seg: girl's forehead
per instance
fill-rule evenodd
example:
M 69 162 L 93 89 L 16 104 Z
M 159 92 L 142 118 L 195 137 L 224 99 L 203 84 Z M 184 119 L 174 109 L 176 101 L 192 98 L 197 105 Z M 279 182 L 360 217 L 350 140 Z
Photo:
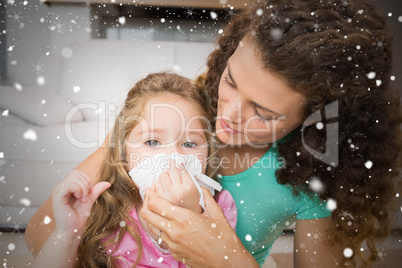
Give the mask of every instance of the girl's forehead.
M 185 97 L 174 94 L 168 93 L 170 94 L 162 94 L 158 95 L 147 100 L 143 108 L 143 113 L 145 112 L 147 113 L 159 111 L 172 112 L 176 112 L 179 114 L 183 113 L 184 114 L 201 114 L 202 112 L 200 108 L 196 101 L 185 98 Z
M 149 123 L 156 124 L 184 124 L 188 127 L 203 127 L 207 121 L 201 108 L 199 104 L 194 101 L 190 100 L 178 95 L 172 94 L 163 94 L 151 98 L 147 100 L 143 107 L 141 114 L 142 118 Z

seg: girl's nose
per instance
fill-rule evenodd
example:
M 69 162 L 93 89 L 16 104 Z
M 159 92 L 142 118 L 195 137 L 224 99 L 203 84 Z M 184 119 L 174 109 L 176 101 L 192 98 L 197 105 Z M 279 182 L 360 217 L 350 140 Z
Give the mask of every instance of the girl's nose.
M 169 149 L 167 153 L 170 154 L 172 153 L 183 154 L 183 148 L 179 143 L 178 141 L 177 143 L 173 144 Z

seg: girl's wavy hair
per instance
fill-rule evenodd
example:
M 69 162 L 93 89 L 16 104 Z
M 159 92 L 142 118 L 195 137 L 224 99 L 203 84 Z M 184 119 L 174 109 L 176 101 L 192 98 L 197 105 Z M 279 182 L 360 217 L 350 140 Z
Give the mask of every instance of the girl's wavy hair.
M 313 178 L 319 178 L 325 189 L 319 194 L 323 200 L 334 199 L 338 207 L 331 214 L 336 226 L 331 232 L 338 246 L 353 249 L 354 254 L 352 258 L 343 260 L 346 264 L 356 266 L 356 254 L 364 266 L 369 266 L 379 255 L 375 244 L 390 233 L 390 203 L 395 195 L 394 187 L 398 180 L 398 161 L 401 149 L 400 123 L 402 119 L 399 95 L 390 78 L 392 70 L 392 37 L 385 32 L 386 20 L 367 0 L 272 0 L 266 2 L 260 1 L 247 10 L 234 15 L 218 40 L 219 47 L 208 58 L 208 71 L 206 75 L 198 78 L 198 84 L 212 91 L 211 105 L 216 116 L 219 81 L 228 60 L 244 37 L 249 37 L 256 46 L 265 69 L 274 72 L 284 79 L 293 89 L 307 97 L 309 101 L 308 107 L 305 111 L 304 118 L 317 111 L 325 111 L 325 107 L 337 102 L 338 112 L 338 143 L 330 146 L 338 146 L 339 156 L 338 165 L 324 163 L 307 151 L 305 144 L 321 153 L 325 153 L 326 141 L 326 127 L 320 130 L 314 125 L 300 127 L 293 132 L 293 138 L 287 142 L 279 145 L 279 152 L 286 162 L 286 167 L 276 172 L 278 183 L 292 185 L 296 196 L 300 191 L 311 192 L 307 183 Z M 363 254 L 359 248 L 366 240 L 370 255 Z M 322 119 L 324 126 L 333 119 Z
M 81 240 L 78 251 L 78 259 L 79 267 L 117 267 L 116 258 L 110 256 L 116 249 L 126 231 L 135 239 L 140 250 L 134 267 L 138 264 L 142 254 L 141 238 L 138 225 L 128 213 L 143 203 L 138 190 L 129 176 L 126 167 L 126 138 L 137 123 L 142 110 L 149 99 L 160 96 L 179 96 L 194 104 L 194 108 L 199 112 L 201 120 L 208 143 L 208 157 L 206 174 L 210 176 L 216 171 L 213 166 L 208 164 L 215 153 L 214 143 L 212 139 L 212 132 L 209 125 L 211 118 L 206 109 L 207 105 L 205 100 L 204 91 L 197 89 L 192 81 L 176 74 L 168 73 L 154 73 L 139 81 L 128 93 L 124 106 L 117 118 L 109 140 L 107 144 L 107 154 L 101 166 L 99 181 L 107 181 L 111 183 L 111 187 L 101 194 L 93 206 L 86 226 L 86 230 Z M 106 254 L 106 250 L 111 251 Z

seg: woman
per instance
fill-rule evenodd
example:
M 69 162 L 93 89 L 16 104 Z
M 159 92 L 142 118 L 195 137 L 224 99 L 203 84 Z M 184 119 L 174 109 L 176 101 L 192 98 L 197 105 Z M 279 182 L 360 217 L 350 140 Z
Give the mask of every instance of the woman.
M 389 208 L 393 195 L 394 181 L 398 174 L 397 163 L 401 147 L 399 126 L 402 118 L 398 93 L 392 89 L 391 69 L 392 55 L 392 39 L 385 31 L 385 18 L 365 0 L 354 1 L 336 0 L 273 0 L 255 6 L 234 17 L 219 39 L 219 48 L 209 56 L 207 76 L 198 79 L 199 85 L 212 92 L 211 111 L 217 114 L 216 133 L 221 143 L 221 184 L 232 193 L 238 207 L 237 236 L 227 222 L 213 199 L 205 192 L 206 211 L 200 215 L 173 205 L 158 197 L 153 188 L 149 191 L 140 215 L 149 222 L 149 227 L 155 235 L 159 234 L 177 260 L 187 263 L 192 267 L 245 267 L 262 265 L 273 242 L 284 227 L 296 220 L 294 260 L 296 267 L 327 267 L 353 265 L 358 261 L 368 265 L 378 257 L 375 243 L 388 235 L 390 229 Z M 51 206 L 48 200 L 32 219 L 26 235 L 28 245 L 38 251 L 43 243 L 40 236 L 54 227 L 44 226 L 34 231 L 32 227 L 39 225 L 45 215 L 50 215 Z M 103 156 L 103 149 L 99 150 L 77 168 L 96 180 L 98 166 Z M 367 242 L 369 253 L 360 250 L 363 240 Z M 324 205 L 327 199 L 332 206 Z

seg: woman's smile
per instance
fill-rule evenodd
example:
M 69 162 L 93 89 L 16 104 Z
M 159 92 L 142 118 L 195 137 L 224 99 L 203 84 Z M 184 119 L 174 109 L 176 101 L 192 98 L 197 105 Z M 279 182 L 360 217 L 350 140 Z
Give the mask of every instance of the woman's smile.
M 243 133 L 241 132 L 240 132 L 230 127 L 230 126 L 225 120 L 221 119 L 220 118 L 222 129 L 232 135 L 237 135 Z

